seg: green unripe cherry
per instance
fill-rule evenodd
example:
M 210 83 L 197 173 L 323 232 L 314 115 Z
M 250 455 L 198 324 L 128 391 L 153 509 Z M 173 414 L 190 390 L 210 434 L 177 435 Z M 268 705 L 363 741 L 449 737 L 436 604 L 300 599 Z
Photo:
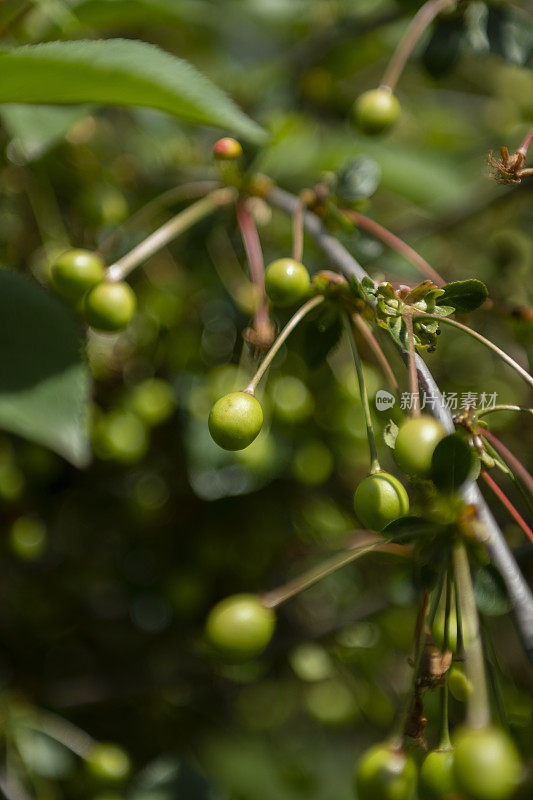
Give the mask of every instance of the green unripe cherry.
M 265 274 L 265 289 L 268 296 L 274 305 L 281 307 L 287 307 L 296 304 L 304 299 L 308 295 L 311 283 L 309 274 L 305 266 L 291 258 L 282 258 L 271 263 L 267 268 Z
M 406 474 L 422 478 L 428 477 L 431 471 L 432 456 L 436 446 L 447 434 L 443 426 L 434 418 L 428 415 L 422 415 L 407 420 L 400 426 L 393 453 L 397 465 Z
M 227 450 L 240 450 L 251 444 L 260 432 L 263 422 L 263 416 L 261 405 L 253 395 L 243 391 L 230 393 L 219 399 L 211 409 L 208 422 L 210 434 L 215 442 L 221 447 Z
M 522 767 L 519 756 L 511 739 L 503 730 L 493 727 L 478 729 L 463 727 L 454 734 L 455 752 L 453 774 L 459 791 L 465 793 L 470 800 L 506 800 L 513 795 L 521 779 Z
M 240 594 L 226 598 L 220 602 L 211 610 L 206 623 L 206 633 L 210 642 L 221 655 L 231 660 L 242 661 L 250 659 L 260 654 L 268 645 L 272 637 L 275 627 L 275 614 L 273 610 L 264 606 L 256 595 L 250 594 Z
M 462 668 L 455 663 L 450 669 L 448 674 L 447 681 L 450 692 L 457 701 L 466 702 L 473 689 L 472 683 L 466 676 Z
M 451 748 L 446 750 L 434 750 L 427 755 L 420 770 L 419 777 L 419 785 L 418 792 L 420 800 L 450 800 L 458 795 L 453 773 L 454 757 L 454 752 Z
M 360 95 L 355 102 L 354 107 L 355 118 L 358 126 L 365 134 L 378 134 L 384 132 L 392 127 L 400 116 L 401 108 L 399 101 L 391 91 L 385 88 L 380 88 L 367 91 Z
M 378 472 L 369 475 L 360 482 L 356 489 L 354 497 L 354 507 L 357 518 L 365 528 L 381 531 L 386 525 L 407 514 L 409 510 L 409 500 L 406 490 L 401 482 L 394 476 L 386 472 Z
M 82 249 L 73 249 L 62 254 L 52 266 L 50 271 L 52 286 L 59 296 L 69 303 L 76 304 L 86 292 L 103 281 L 105 269 L 103 262 L 97 255 L 90 251 Z
M 444 588 L 441 594 L 431 629 L 433 641 L 436 647 L 443 653 L 445 649 L 454 653 L 457 651 L 458 633 L 458 627 L 456 603 L 455 591 L 451 590 L 450 605 L 447 619 L 446 616 L 447 588 Z
M 167 382 L 159 378 L 149 378 L 137 384 L 132 390 L 129 400 L 129 405 L 134 413 L 148 426 L 155 426 L 164 422 L 171 416 L 175 409 L 176 403 L 172 386 Z
M 109 743 L 98 743 L 91 750 L 86 760 L 86 764 L 88 769 L 93 776 L 99 780 L 111 783 L 117 783 L 123 781 L 129 776 L 131 769 L 131 764 L 130 759 L 126 751 L 118 745 Z
M 98 285 L 88 292 L 84 300 L 83 312 L 86 320 L 89 325 L 97 330 L 108 332 L 115 332 L 126 328 L 130 322 L 136 310 L 136 296 L 129 284 L 122 282 L 106 282 Z
M 378 744 L 368 750 L 361 758 L 356 769 L 356 786 L 358 800 L 413 800 L 416 791 L 417 779 L 417 771 L 414 759 L 401 750 L 394 749 L 385 744 Z

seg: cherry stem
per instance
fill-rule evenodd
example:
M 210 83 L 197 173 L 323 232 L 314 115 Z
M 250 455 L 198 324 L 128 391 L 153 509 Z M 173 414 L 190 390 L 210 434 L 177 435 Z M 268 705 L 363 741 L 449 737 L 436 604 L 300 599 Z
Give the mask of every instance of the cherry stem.
M 110 281 L 120 281 L 139 265 L 145 261 L 190 227 L 221 207 L 233 203 L 237 195 L 236 190 L 231 188 L 224 188 L 216 190 L 184 209 L 151 234 L 138 245 L 112 265 L 106 269 L 106 279 Z
M 358 381 L 360 395 L 364 413 L 368 443 L 370 452 L 370 474 L 376 473 L 381 471 L 375 439 L 372 420 L 364 376 L 362 365 L 357 348 L 355 340 L 350 316 L 347 313 L 343 318 L 344 325 L 347 333 L 352 353 Z
M 246 205 L 246 201 L 237 203 L 236 212 L 237 220 L 249 264 L 250 274 L 256 293 L 256 300 L 253 327 L 257 333 L 267 332 L 271 327 L 268 306 L 268 301 L 265 290 L 265 274 L 263 254 L 259 237 L 253 216 Z
M 490 722 L 490 717 L 482 642 L 480 634 L 479 621 L 475 600 L 468 557 L 463 542 L 459 542 L 454 545 L 453 552 L 454 569 L 462 623 L 463 645 L 465 652 L 465 664 L 467 676 L 473 687 L 472 692 L 468 695 L 467 706 L 467 723 L 474 728 L 485 728 Z
M 303 224 L 303 210 L 304 212 L 303 204 L 299 202 L 293 214 L 293 247 L 292 256 L 295 261 L 301 262 L 303 257 L 304 229 Z
M 518 152 L 522 154 L 525 158 L 527 154 L 530 145 L 533 140 L 533 126 L 528 133 L 522 144 L 519 149 Z
M 263 360 L 254 376 L 244 391 L 253 395 L 258 384 L 274 358 L 278 351 L 290 334 L 310 311 L 324 301 L 324 296 L 320 295 L 316 295 L 307 301 L 290 319 L 280 333 Z
M 391 387 L 397 392 L 399 387 L 397 380 L 385 354 L 375 336 L 360 314 L 354 313 L 352 317 L 352 321 L 374 354 Z
M 164 208 L 176 203 L 193 200 L 199 197 L 203 197 L 209 193 L 221 187 L 220 181 L 205 181 L 196 181 L 173 187 L 154 198 L 129 217 L 123 224 L 119 226 L 106 238 L 101 243 L 96 252 L 103 258 L 110 251 L 120 237 L 133 227 L 138 225 Z
M 527 413 L 533 416 L 533 408 L 522 407 L 520 406 L 508 404 L 499 404 L 494 406 L 476 411 L 477 418 L 480 418 L 488 414 L 499 411 L 513 411 Z
M 470 336 L 483 344 L 494 352 L 512 368 L 533 388 L 533 377 L 523 368 L 500 348 L 482 335 L 465 325 L 455 320 L 445 317 L 441 317 L 436 315 L 420 314 L 416 314 L 415 317 L 420 320 L 425 319 L 437 320 L 440 324 L 445 324 L 463 331 Z
M 449 728 L 448 700 L 449 696 L 448 683 L 446 677 L 440 691 L 440 706 L 441 712 L 439 741 L 437 749 L 440 751 L 448 751 L 452 749 L 450 738 Z
M 510 500 L 503 491 L 488 473 L 486 470 L 482 470 L 481 476 L 495 495 L 506 508 L 522 530 L 533 543 L 533 532 Z
M 31 729 L 42 733 L 58 742 L 77 755 L 82 758 L 87 758 L 96 744 L 96 740 L 83 730 L 69 722 L 63 718 L 50 712 L 39 711 L 35 716 L 25 718 L 23 722 L 24 726 Z
M 410 24 L 392 56 L 382 77 L 381 87 L 393 90 L 415 46 L 426 29 L 437 15 L 448 6 L 452 5 L 455 0 L 428 0 L 419 10 L 413 18 Z
M 395 251 L 404 257 L 434 283 L 438 286 L 444 286 L 446 282 L 421 255 L 400 238 L 373 220 L 357 212 L 350 209 L 343 209 L 343 213 L 354 222 L 357 227 L 366 231 Z
M 411 411 L 414 418 L 420 416 L 420 398 L 417 369 L 412 316 L 408 313 L 404 318 L 406 323 L 408 335 L 408 370 L 409 388 L 411 395 Z
M 368 535 L 367 541 L 361 542 L 359 538 L 348 548 L 326 560 L 317 566 L 312 568 L 290 581 L 275 589 L 261 595 L 260 599 L 263 605 L 270 608 L 274 608 L 313 585 L 325 577 L 355 560 L 366 553 L 388 544 L 390 540 L 379 538 L 367 531 L 358 531 L 359 534 L 363 533 Z
M 519 459 L 491 432 L 483 429 L 482 434 L 495 449 L 503 459 L 514 475 L 520 478 L 533 496 L 533 477 Z
M 413 706 L 417 685 L 419 672 L 425 645 L 425 638 L 424 631 L 426 614 L 428 605 L 429 591 L 426 589 L 423 594 L 418 613 L 416 622 L 414 638 L 414 651 L 412 665 L 413 670 L 411 680 L 411 684 L 406 694 L 401 708 L 391 734 L 388 740 L 391 747 L 399 750 L 402 746 L 405 734 L 405 727 Z

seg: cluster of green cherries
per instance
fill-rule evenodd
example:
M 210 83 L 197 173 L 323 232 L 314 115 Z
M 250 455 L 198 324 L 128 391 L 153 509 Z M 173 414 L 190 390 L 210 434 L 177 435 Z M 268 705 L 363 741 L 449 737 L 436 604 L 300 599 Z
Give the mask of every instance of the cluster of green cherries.
M 412 800 L 417 796 L 422 800 L 506 800 L 512 796 L 521 778 L 522 766 L 516 750 L 508 735 L 496 727 L 470 728 L 465 726 L 455 732 L 453 742 L 429 752 L 420 767 L 413 756 L 396 743 L 386 742 L 372 746 L 357 763 L 355 780 L 358 800 Z M 222 658 L 235 662 L 245 661 L 261 654 L 271 641 L 276 625 L 275 611 L 256 594 L 238 594 L 224 599 L 211 610 L 206 623 L 206 636 L 211 646 Z M 226 394 L 214 404 L 209 416 L 209 430 L 214 441 L 225 450 L 240 450 L 251 444 L 262 429 L 263 417 L 261 405 L 249 390 Z M 354 508 L 360 523 L 370 529 L 379 531 L 409 512 L 409 498 L 405 488 L 395 475 L 379 470 L 371 473 L 360 482 L 354 494 Z M 394 458 L 400 470 L 416 480 L 430 478 L 434 449 L 447 434 L 444 427 L 429 414 L 406 419 L 400 426 L 395 443 Z M 310 277 L 304 265 L 289 258 L 282 258 L 270 264 L 265 273 L 265 286 L 268 297 L 275 306 L 288 307 L 306 299 L 311 289 Z M 457 614 L 454 602 L 446 604 L 444 594 L 438 604 L 432 628 L 433 641 L 442 650 L 456 650 L 458 637 Z
M 107 332 L 117 332 L 127 327 L 136 311 L 136 296 L 128 283 L 121 281 L 113 281 L 106 279 L 105 265 L 98 255 L 90 251 L 82 249 L 71 249 L 63 253 L 52 265 L 50 271 L 50 282 L 53 289 L 64 301 L 73 306 L 80 312 L 91 327 L 97 330 Z

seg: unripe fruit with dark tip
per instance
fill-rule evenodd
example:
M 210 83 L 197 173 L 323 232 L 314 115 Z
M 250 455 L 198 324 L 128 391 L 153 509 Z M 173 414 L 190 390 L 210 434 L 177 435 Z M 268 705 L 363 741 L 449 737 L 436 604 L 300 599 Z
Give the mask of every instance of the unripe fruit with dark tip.
M 394 458 L 399 468 L 408 475 L 422 478 L 426 478 L 431 474 L 432 458 L 436 445 L 448 434 L 443 426 L 434 418 L 428 415 L 422 415 L 406 420 L 400 427 L 395 441 Z
M 385 526 L 408 513 L 409 509 L 409 499 L 403 484 L 394 476 L 386 472 L 378 472 L 369 475 L 360 482 L 356 489 L 354 496 L 354 509 L 357 517 L 363 526 L 373 530 L 381 531 Z
M 522 767 L 519 756 L 511 739 L 503 730 L 493 727 L 478 729 L 463 727 L 454 734 L 455 752 L 453 773 L 459 792 L 463 792 L 470 800 L 507 800 L 512 797 L 521 779 Z
M 382 133 L 388 130 L 395 124 L 401 113 L 401 106 L 395 95 L 389 90 L 384 87 L 363 92 L 357 99 L 354 106 L 354 114 L 358 126 L 364 133 L 372 135 Z
M 402 750 L 392 748 L 386 744 L 378 744 L 368 750 L 361 758 L 356 768 L 356 787 L 358 800 L 413 800 L 415 796 L 417 783 L 417 770 L 414 760 Z
M 261 405 L 253 395 L 242 391 L 228 394 L 218 400 L 211 409 L 208 422 L 210 434 L 215 442 L 224 449 L 233 451 L 243 449 L 252 443 L 261 430 L 263 422 L 263 415 Z
M 265 274 L 265 289 L 268 296 L 274 305 L 281 307 L 288 307 L 303 301 L 309 294 L 311 282 L 309 274 L 305 266 L 291 258 L 282 258 L 271 263 L 267 268 Z
M 55 261 L 50 270 L 51 282 L 53 288 L 60 297 L 71 304 L 76 304 L 86 292 L 103 281 L 105 270 L 102 260 L 93 252 L 82 249 L 74 249 L 65 252 Z
M 230 137 L 224 137 L 216 142 L 213 148 L 213 154 L 216 160 L 233 161 L 239 158 L 243 152 L 242 147 L 238 141 Z
M 271 640 L 275 627 L 275 614 L 273 610 L 264 606 L 256 595 L 250 594 L 239 594 L 224 599 L 211 610 L 206 623 L 206 632 L 208 640 L 217 651 L 225 658 L 236 661 L 242 661 L 250 659 L 262 653 Z
M 427 755 L 420 770 L 419 777 L 419 800 L 452 800 L 458 794 L 453 773 L 454 757 L 454 751 L 451 749 L 434 750 Z
M 108 332 L 116 332 L 122 330 L 128 326 L 136 310 L 136 296 L 127 282 L 104 282 L 93 288 L 85 297 L 83 307 L 84 316 L 88 324 L 97 330 Z

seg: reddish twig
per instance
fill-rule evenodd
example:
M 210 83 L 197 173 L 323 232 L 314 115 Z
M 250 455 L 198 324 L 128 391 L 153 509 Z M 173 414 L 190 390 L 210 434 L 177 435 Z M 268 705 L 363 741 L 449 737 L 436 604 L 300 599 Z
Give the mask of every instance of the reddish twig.
M 296 208 L 293 215 L 293 250 L 292 255 L 294 260 L 298 262 L 302 262 L 303 252 L 303 239 L 304 235 L 303 224 L 303 206 L 301 201 Z
M 251 343 L 263 349 L 268 348 L 274 339 L 274 326 L 269 316 L 268 303 L 265 291 L 264 271 L 264 263 L 261 245 L 253 217 L 246 205 L 245 201 L 238 203 L 236 207 L 236 215 L 249 265 L 250 274 L 256 293 L 256 302 L 253 325 L 253 330 L 247 332 Z
M 480 474 L 495 495 L 505 507 L 529 539 L 533 542 L 533 532 L 526 522 L 512 503 L 502 490 L 489 474 L 484 469 Z
M 357 212 L 350 209 L 343 209 L 343 213 L 347 215 L 354 223 L 358 227 L 364 230 L 380 240 L 389 247 L 397 252 L 409 261 L 438 286 L 445 286 L 445 281 L 431 266 L 426 260 L 403 240 L 381 225 L 373 220 Z
M 500 454 L 516 477 L 520 478 L 531 494 L 533 495 L 533 477 L 526 468 L 514 454 L 491 432 L 485 429 L 481 431 L 482 436 L 486 438 Z

